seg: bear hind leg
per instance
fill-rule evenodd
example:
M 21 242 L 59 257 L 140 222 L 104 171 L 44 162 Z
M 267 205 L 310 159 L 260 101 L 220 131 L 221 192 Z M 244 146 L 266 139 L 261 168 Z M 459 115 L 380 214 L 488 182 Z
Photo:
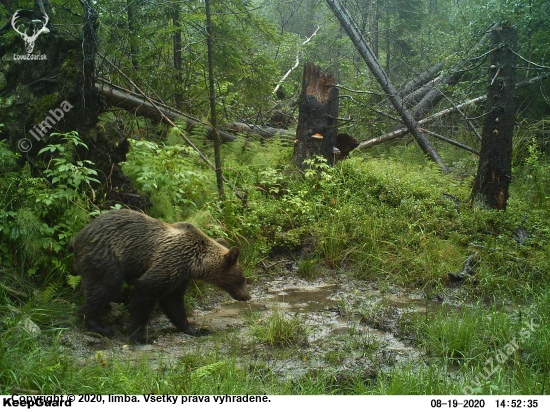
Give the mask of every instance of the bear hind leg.
M 96 280 L 94 276 L 83 276 L 83 284 L 85 296 L 85 300 L 79 312 L 83 318 L 86 329 L 104 336 L 111 336 L 115 333 L 112 328 L 103 325 L 100 319 L 102 311 L 108 303 L 116 298 L 123 284 L 123 276 L 118 269 L 110 269 L 100 280 Z
M 154 309 L 156 301 L 156 298 L 153 291 L 148 290 L 147 288 L 137 284 L 130 302 L 130 326 L 131 340 L 136 343 L 147 343 L 148 339 L 145 333 L 146 329 L 146 325 L 149 318 Z

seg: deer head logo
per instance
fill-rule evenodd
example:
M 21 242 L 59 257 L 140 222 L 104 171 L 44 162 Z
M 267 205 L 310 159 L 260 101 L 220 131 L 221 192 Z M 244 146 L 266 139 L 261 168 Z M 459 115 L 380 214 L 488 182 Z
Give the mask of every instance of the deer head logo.
M 38 27 L 33 27 L 33 33 L 30 37 L 26 32 L 28 29 L 22 32 L 16 26 L 17 22 L 19 10 L 13 15 L 11 23 L 14 30 L 19 34 L 20 34 L 25 42 L 27 53 L 31 54 L 33 51 L 37 37 L 42 33 L 47 33 L 50 31 L 46 26 L 49 20 L 48 16 L 45 13 L 42 20 L 33 21 L 33 23 L 38 22 L 42 22 L 42 27 L 38 29 Z

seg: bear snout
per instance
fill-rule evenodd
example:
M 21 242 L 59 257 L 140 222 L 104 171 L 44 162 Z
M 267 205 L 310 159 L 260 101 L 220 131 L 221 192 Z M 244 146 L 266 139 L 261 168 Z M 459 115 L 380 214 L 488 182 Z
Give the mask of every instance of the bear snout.
M 228 290 L 228 292 L 233 299 L 240 301 L 247 301 L 251 299 L 251 297 L 246 284 L 242 285 L 244 286 L 231 290 Z

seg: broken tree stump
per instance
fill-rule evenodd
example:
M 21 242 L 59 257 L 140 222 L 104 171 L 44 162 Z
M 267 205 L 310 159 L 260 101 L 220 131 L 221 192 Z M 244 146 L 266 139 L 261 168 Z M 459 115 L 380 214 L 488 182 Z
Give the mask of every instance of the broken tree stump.
M 338 99 L 339 93 L 338 88 L 334 87 L 335 80 L 333 75 L 321 73 L 320 67 L 308 62 L 305 66 L 304 71 L 301 95 L 299 101 L 299 117 L 294 148 L 293 160 L 301 170 L 309 166 L 303 161 L 319 156 L 325 158 L 330 165 L 334 165 L 338 152 L 335 148 L 338 131 Z

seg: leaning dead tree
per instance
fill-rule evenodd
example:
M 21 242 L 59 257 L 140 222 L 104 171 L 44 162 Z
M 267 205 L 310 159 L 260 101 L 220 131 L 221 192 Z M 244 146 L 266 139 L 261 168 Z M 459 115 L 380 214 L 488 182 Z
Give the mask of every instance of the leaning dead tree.
M 157 122 L 163 122 L 169 124 L 166 119 L 173 121 L 186 121 L 187 131 L 197 127 L 203 127 L 208 137 L 213 139 L 214 133 L 214 129 L 210 126 L 201 122 L 174 108 L 153 100 L 154 105 L 149 102 L 146 98 L 139 94 L 123 88 L 119 86 L 98 78 L 95 86 L 97 90 L 103 97 L 107 105 L 114 107 L 118 107 L 150 119 Z M 238 138 L 231 134 L 218 130 L 221 139 L 225 142 L 230 142 Z
M 409 81 L 404 85 L 403 85 L 399 91 L 399 95 L 402 99 L 409 95 L 410 93 L 434 79 L 435 74 L 439 73 L 444 67 L 444 63 L 439 63 L 422 72 L 415 78 Z
M 494 50 L 491 55 L 486 109 L 487 114 L 484 120 L 481 151 L 477 174 L 472 191 L 472 196 L 475 202 L 497 210 L 505 210 L 509 194 L 508 189 L 511 179 L 512 141 L 514 122 L 514 99 L 516 72 L 517 31 L 512 26 L 493 28 L 491 33 Z
M 390 81 L 387 75 L 375 56 L 375 55 L 360 33 L 355 23 L 338 0 L 326 0 L 328 5 L 338 19 L 357 49 L 371 71 L 394 107 L 402 119 L 404 124 L 414 137 L 422 150 L 434 161 L 440 166 L 445 173 L 450 173 L 450 170 L 432 145 L 419 128 L 417 123 L 399 99 L 397 91 Z
M 423 119 L 417 122 L 421 126 L 430 123 L 448 115 L 459 112 L 461 110 L 469 106 L 482 103 L 487 99 L 487 95 L 483 95 L 441 111 Z M 405 128 L 399 129 L 371 139 L 363 141 L 358 145 L 357 149 L 363 149 L 388 141 L 401 137 L 409 133 L 409 129 Z M 531 79 L 517 83 L 515 86 L 516 89 L 528 87 L 550 77 L 550 73 L 545 73 Z
M 471 48 L 463 59 L 454 66 L 451 73 L 445 77 L 441 77 L 435 80 L 425 88 L 422 88 L 422 93 L 416 95 L 408 104 L 414 104 L 414 102 L 419 101 L 411 111 L 412 116 L 416 120 L 418 120 L 425 116 L 429 111 L 433 109 L 444 96 L 441 90 L 441 87 L 446 86 L 452 86 L 458 83 L 461 78 L 463 72 L 459 70 L 466 64 L 468 58 L 473 52 L 481 47 L 485 42 L 490 32 L 496 25 L 492 24 L 480 41 Z
M 322 73 L 319 67 L 308 62 L 304 68 L 301 95 L 299 101 L 299 118 L 294 149 L 293 159 L 299 168 L 304 168 L 308 166 L 303 162 L 316 156 L 322 156 L 331 164 L 335 163 L 338 114 L 338 104 L 339 90 L 335 86 L 334 76 Z

